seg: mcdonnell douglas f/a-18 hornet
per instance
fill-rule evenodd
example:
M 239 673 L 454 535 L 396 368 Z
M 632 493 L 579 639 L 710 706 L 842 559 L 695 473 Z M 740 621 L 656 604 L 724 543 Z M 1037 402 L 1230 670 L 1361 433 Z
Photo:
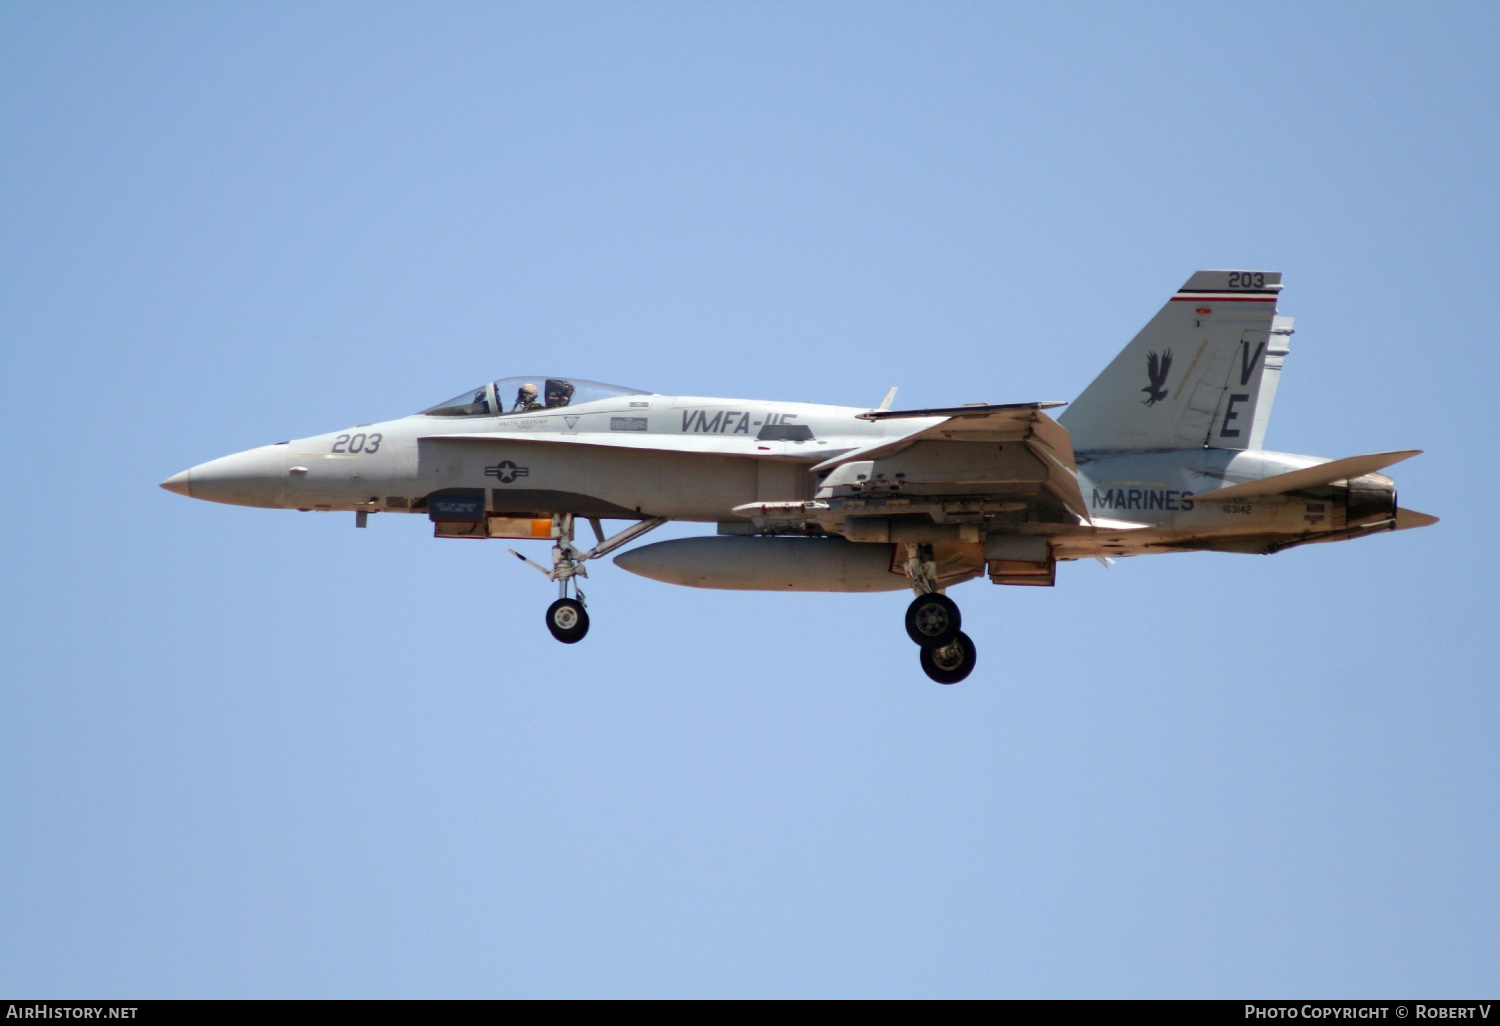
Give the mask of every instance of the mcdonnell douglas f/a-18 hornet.
M 559 588 L 544 620 L 557 641 L 575 644 L 590 627 L 580 582 L 590 563 L 671 520 L 717 524 L 717 534 L 647 544 L 615 556 L 616 566 L 658 581 L 700 588 L 848 592 L 912 589 L 904 624 L 929 678 L 950 685 L 967 677 L 976 664 L 976 650 L 946 589 L 982 575 L 1001 585 L 1053 586 L 1058 562 L 1198 550 L 1268 554 L 1306 543 L 1335 541 L 1435 523 L 1437 518 L 1398 507 L 1393 480 L 1376 472 L 1418 453 L 1418 449 L 1330 459 L 1264 450 L 1262 444 L 1293 329 L 1292 318 L 1277 315 L 1280 273 L 1214 270 L 1196 272 L 1058 419 L 1045 412 L 1067 403 L 1031 402 L 895 411 L 893 387 L 876 409 L 660 394 L 573 378 L 541 375 L 497 379 L 414 415 L 244 451 L 176 473 L 161 486 L 192 498 L 259 507 L 353 511 L 360 527 L 374 511 L 425 514 L 440 539 L 550 539 L 550 567 L 510 550 Z M 596 543 L 580 542 L 574 528 L 586 520 Z M 631 522 L 608 536 L 603 520 Z

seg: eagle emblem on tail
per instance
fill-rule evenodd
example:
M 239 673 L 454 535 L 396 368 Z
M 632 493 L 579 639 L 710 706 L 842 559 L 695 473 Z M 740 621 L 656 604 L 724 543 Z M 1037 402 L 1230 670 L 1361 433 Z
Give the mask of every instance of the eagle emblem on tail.
M 1172 360 L 1172 352 L 1168 349 L 1159 354 L 1154 351 L 1148 352 L 1147 365 L 1149 384 L 1141 390 L 1147 394 L 1147 399 L 1143 400 L 1144 405 L 1151 406 L 1167 397 L 1165 386 L 1169 373 Z

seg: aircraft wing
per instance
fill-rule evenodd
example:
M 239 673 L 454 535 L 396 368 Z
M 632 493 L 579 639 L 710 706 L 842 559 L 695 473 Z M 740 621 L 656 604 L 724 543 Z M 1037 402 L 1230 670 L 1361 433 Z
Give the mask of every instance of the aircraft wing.
M 1045 486 L 1069 511 L 1084 521 L 1091 520 L 1079 486 L 1072 444 L 1068 431 L 1043 411 L 1065 405 L 1061 402 L 1045 401 L 1029 403 L 967 406 L 907 411 L 872 411 L 858 415 L 865 420 L 941 419 L 908 435 L 857 449 L 828 459 L 812 468 L 813 472 L 828 470 L 851 462 L 882 459 L 894 455 L 922 442 L 964 442 L 1023 443 L 1047 466 L 1048 476 Z
M 816 472 L 854 461 L 877 459 L 896 454 L 921 441 L 936 439 L 964 441 L 1025 441 L 1036 435 L 1053 443 L 1048 447 L 1069 467 L 1076 470 L 1067 431 L 1041 410 L 1066 405 L 1055 400 L 1033 403 L 971 406 L 908 411 L 872 411 L 858 415 L 859 419 L 875 421 L 926 418 L 944 418 L 941 422 L 897 439 L 885 440 L 832 457 L 811 469 Z
M 420 436 L 419 441 L 444 441 L 474 443 L 539 443 L 683 453 L 704 453 L 717 455 L 746 456 L 768 459 L 791 458 L 804 462 L 822 453 L 789 453 L 786 443 L 760 441 L 754 437 L 740 438 L 719 435 L 615 434 L 592 432 L 577 435 L 559 432 L 455 432 Z
M 1286 473 L 1271 476 L 1197 494 L 1193 497 L 1195 501 L 1215 501 L 1256 496 L 1273 495 L 1332 483 L 1375 472 L 1419 454 L 1422 450 L 1406 450 L 1345 458 Z
M 476 443 L 499 443 L 530 442 L 672 452 L 793 459 L 802 462 L 825 456 L 806 447 L 790 448 L 788 443 L 722 435 L 604 433 L 595 431 L 579 434 L 551 431 L 499 431 L 491 432 L 447 432 L 421 436 L 421 441 L 446 441 Z M 1019 441 L 1037 426 L 1028 424 L 1033 411 L 1065 404 L 1051 402 L 1002 406 L 982 406 L 924 411 L 874 411 L 860 415 L 863 419 L 932 418 L 963 419 L 964 431 L 943 423 L 894 440 L 886 440 L 857 450 L 837 449 L 815 469 L 826 469 L 852 459 L 879 458 L 899 451 L 929 437 L 946 437 L 962 440 Z M 1050 418 L 1042 414 L 1041 432 L 1061 435 L 1066 466 L 1073 467 L 1071 444 L 1067 442 L 1067 433 Z

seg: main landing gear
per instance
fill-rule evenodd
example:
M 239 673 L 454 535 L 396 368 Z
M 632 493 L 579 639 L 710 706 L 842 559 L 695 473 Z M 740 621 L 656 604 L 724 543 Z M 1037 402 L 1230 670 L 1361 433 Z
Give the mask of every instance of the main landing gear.
M 968 677 L 977 663 L 977 654 L 972 640 L 964 632 L 960 632 L 945 646 L 937 648 L 923 648 L 920 653 L 920 663 L 923 670 L 930 678 L 940 684 L 949 685 L 957 683 Z
M 907 610 L 905 624 L 908 635 L 920 648 L 920 663 L 924 672 L 934 681 L 947 685 L 957 683 L 969 676 L 978 661 L 974 642 L 961 631 L 961 614 L 956 604 L 938 590 L 935 562 L 930 545 L 917 545 L 904 568 L 917 595 Z
M 552 549 L 553 566 L 551 570 L 511 549 L 511 553 L 559 585 L 559 597 L 547 609 L 545 619 L 548 630 L 556 640 L 565 644 L 575 644 L 587 634 L 590 623 L 585 606 L 585 597 L 578 583 L 578 578 L 587 576 L 585 561 L 603 556 L 666 522 L 665 518 L 647 518 L 606 539 L 599 519 L 588 520 L 599 544 L 584 552 L 574 545 L 574 517 L 569 513 L 555 518 L 559 535 Z M 569 597 L 570 586 L 574 597 Z

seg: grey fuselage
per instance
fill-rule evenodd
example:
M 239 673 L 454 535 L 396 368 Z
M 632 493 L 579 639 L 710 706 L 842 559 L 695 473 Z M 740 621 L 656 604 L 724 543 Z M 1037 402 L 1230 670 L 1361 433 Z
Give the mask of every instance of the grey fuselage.
M 992 480 L 970 486 L 958 481 L 889 489 L 809 468 L 847 452 L 915 434 L 942 422 L 942 417 L 867 421 L 864 408 L 735 399 L 628 394 L 574 406 L 489 416 L 414 415 L 252 449 L 205 463 L 172 477 L 164 486 L 195 498 L 241 505 L 302 510 L 430 513 L 430 497 L 449 494 L 480 495 L 487 514 L 637 519 L 651 517 L 722 524 L 726 533 L 788 533 L 758 530 L 734 508 L 757 502 L 827 501 L 792 533 L 862 536 L 846 529 L 848 519 L 880 516 L 902 525 L 914 541 L 944 525 L 969 524 L 962 535 L 934 537 L 982 546 L 989 535 L 1044 536 L 1057 560 L 1200 549 L 1266 553 L 1298 542 L 1346 538 L 1359 519 L 1373 516 L 1346 487 L 1222 502 L 1194 502 L 1197 493 L 1328 462 L 1322 458 L 1255 450 L 1201 448 L 1151 452 L 1081 452 L 1076 454 L 1077 482 L 1091 520 L 1006 509 L 1006 500 L 1025 488 Z M 973 443 L 969 461 L 998 462 L 1036 460 L 1006 443 Z M 1394 518 L 1395 497 L 1388 478 L 1371 474 L 1366 487 L 1382 493 L 1376 514 Z M 881 461 L 875 460 L 868 477 L 878 480 Z

